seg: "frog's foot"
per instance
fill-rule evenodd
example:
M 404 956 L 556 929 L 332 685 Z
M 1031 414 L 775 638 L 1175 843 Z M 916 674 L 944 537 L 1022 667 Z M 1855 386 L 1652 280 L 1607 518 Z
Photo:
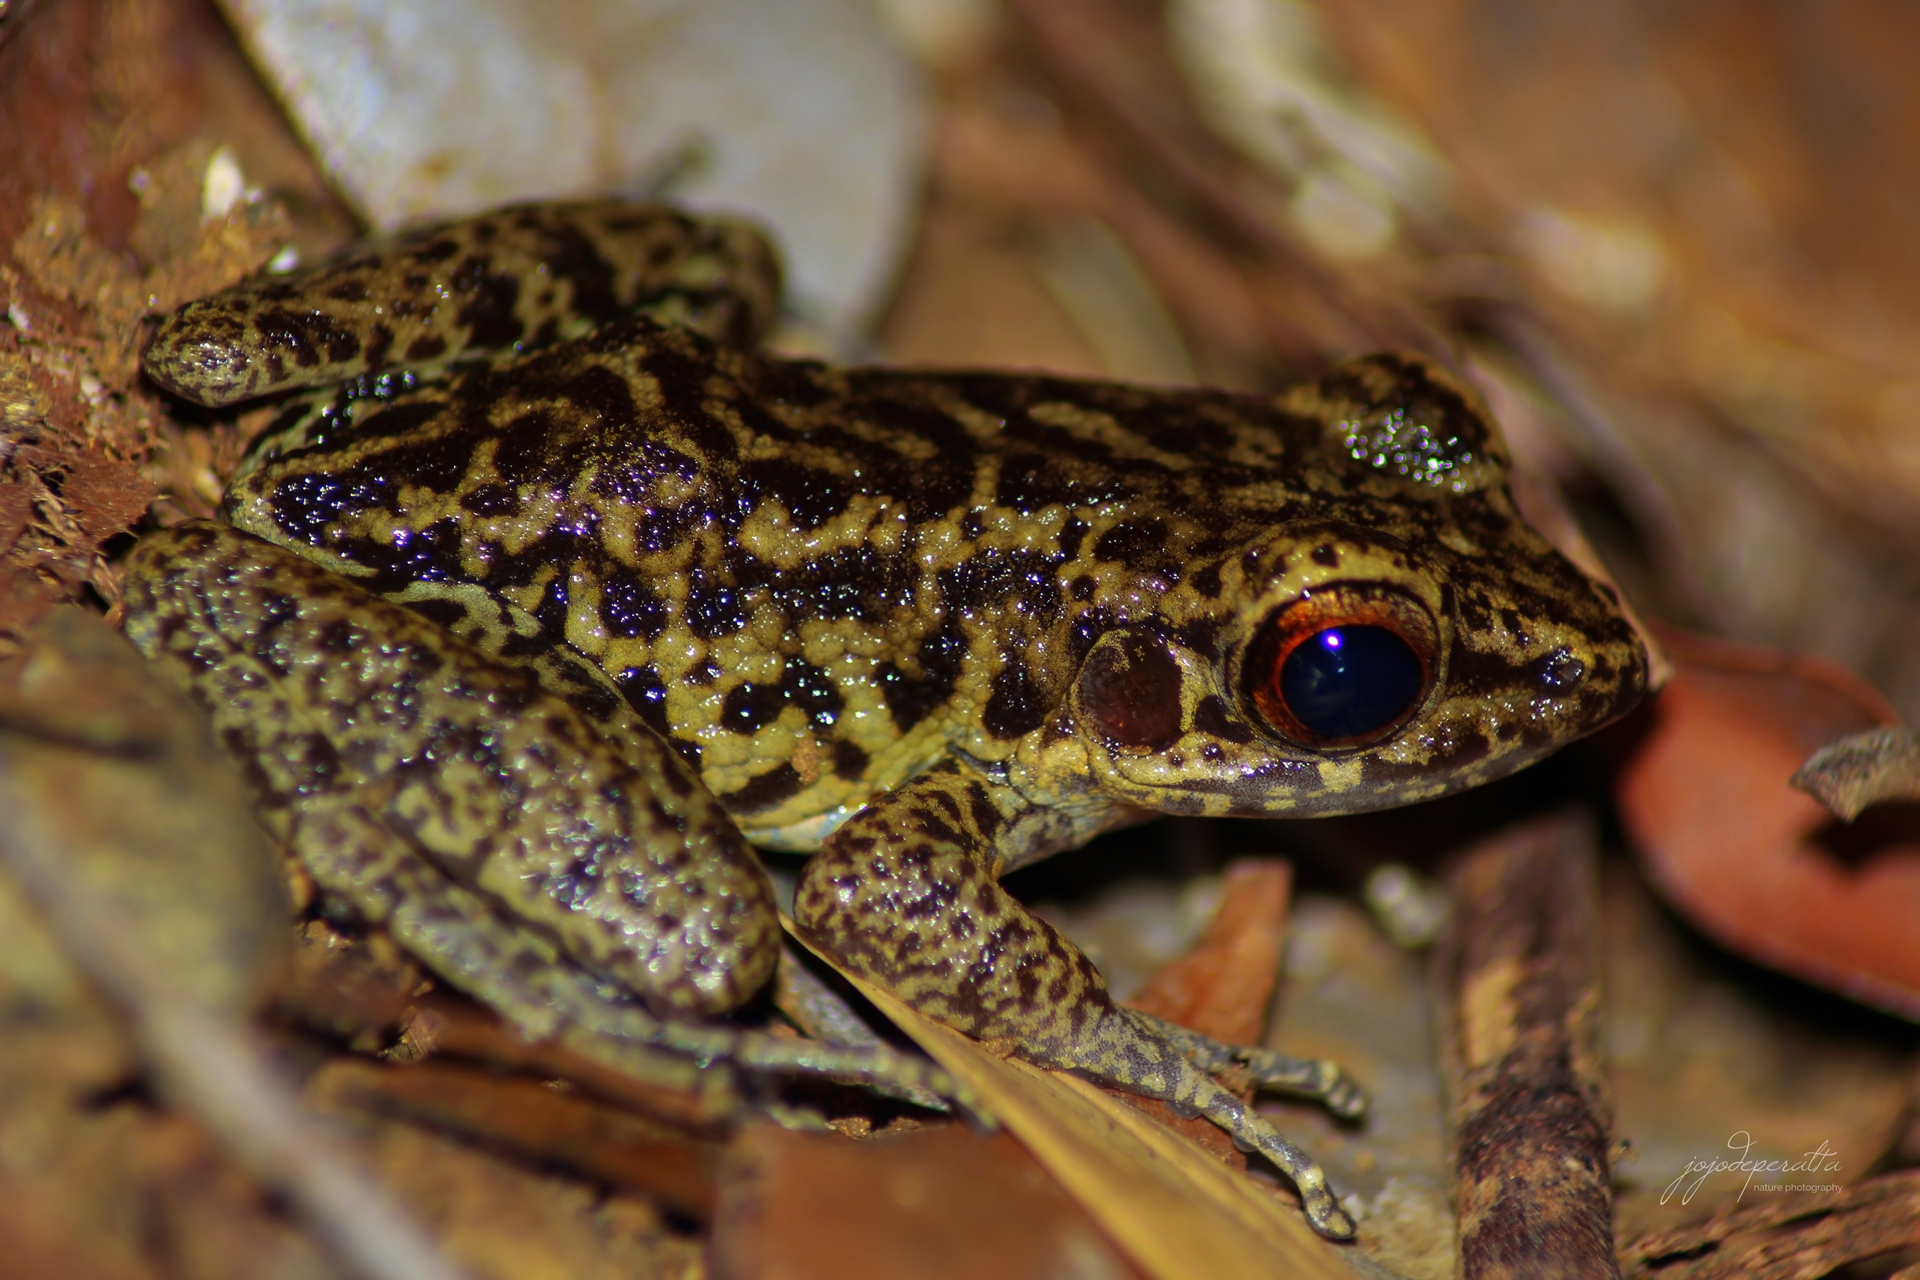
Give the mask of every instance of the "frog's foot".
M 1243 1069 L 1258 1088 L 1275 1090 L 1319 1102 L 1340 1119 L 1353 1120 L 1363 1116 L 1369 1103 L 1365 1092 L 1332 1060 L 1291 1058 L 1268 1050 L 1219 1042 L 1165 1020 L 1133 1010 L 1130 1016 L 1147 1024 L 1156 1033 L 1179 1047 L 1189 1060 L 1206 1072 L 1216 1073 L 1234 1068 Z
M 1258 1079 L 1263 1059 L 1285 1066 L 1279 1086 L 1326 1099 L 1341 1097 L 1350 1106 L 1364 1106 L 1357 1089 L 1331 1064 L 1300 1061 L 1214 1042 L 1149 1015 L 1110 1005 L 1105 1015 L 1064 1045 L 1052 1044 L 1040 1058 L 1050 1067 L 1079 1070 L 1108 1084 L 1166 1102 L 1179 1113 L 1201 1115 L 1225 1131 L 1242 1150 L 1261 1153 L 1287 1174 L 1298 1190 L 1307 1219 L 1322 1234 L 1336 1240 L 1352 1239 L 1357 1228 L 1328 1187 L 1324 1172 L 1308 1154 L 1282 1137 L 1244 1101 L 1215 1080 L 1200 1058 L 1217 1063 L 1216 1069 L 1236 1064 L 1252 1067 Z

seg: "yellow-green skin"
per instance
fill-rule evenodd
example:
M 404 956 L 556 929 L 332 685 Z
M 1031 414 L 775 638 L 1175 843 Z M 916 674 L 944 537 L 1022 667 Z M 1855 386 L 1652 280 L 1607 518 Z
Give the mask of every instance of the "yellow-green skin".
M 1642 693 L 1647 659 L 1612 594 L 1549 548 L 1514 512 L 1499 435 L 1459 384 L 1420 360 L 1375 356 L 1277 396 L 1156 389 L 1024 375 L 847 369 L 769 358 L 643 313 L 607 321 L 586 337 L 444 368 L 426 380 L 370 369 L 346 390 L 291 403 L 234 481 L 220 525 L 170 530 L 135 553 L 128 628 L 152 655 L 172 655 L 255 774 L 257 792 L 325 887 L 378 918 L 425 898 L 448 920 L 484 920 L 489 960 L 464 955 L 476 925 L 425 958 L 487 999 L 524 1006 L 531 970 L 574 968 L 679 1018 L 734 1008 L 764 982 L 777 946 L 771 894 L 741 842 L 811 851 L 794 909 L 812 941 L 948 1025 L 1204 1113 L 1288 1169 L 1323 1232 L 1352 1233 L 1317 1169 L 1207 1074 L 1237 1060 L 1261 1078 L 1357 1112 L 1360 1095 L 1330 1066 L 1212 1044 L 1116 1006 L 1082 953 L 999 888 L 1002 872 L 1154 812 L 1243 816 L 1347 813 L 1421 800 L 1504 776 L 1622 714 Z M 1260 630 L 1291 605 L 1385 599 L 1420 637 L 1429 682 L 1403 723 L 1367 745 L 1313 746 L 1263 712 Z M 194 360 L 243 383 L 259 302 L 212 300 L 167 322 L 147 358 L 187 395 Z M 422 234 L 474 279 L 493 275 L 502 234 L 466 224 Z M 771 298 L 770 258 L 737 235 L 702 272 Z M 352 265 L 362 303 L 410 270 L 401 247 Z M 325 272 L 279 285 L 283 310 L 331 294 Z M 648 234 L 708 235 L 701 225 L 657 209 Z M 688 319 L 667 283 L 641 304 Z M 536 228 L 569 221 L 566 210 L 517 216 Z M 332 375 L 322 358 L 297 373 L 316 385 Z

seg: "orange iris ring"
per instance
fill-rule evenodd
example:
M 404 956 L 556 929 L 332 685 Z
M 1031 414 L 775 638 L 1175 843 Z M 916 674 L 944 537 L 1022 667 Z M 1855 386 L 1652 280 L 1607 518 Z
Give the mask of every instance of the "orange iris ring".
M 1274 611 L 1261 623 L 1246 652 L 1243 681 L 1248 700 L 1258 718 L 1285 740 L 1320 752 L 1366 747 L 1387 737 L 1411 720 L 1429 702 L 1435 685 L 1440 653 L 1438 628 L 1425 605 L 1397 588 L 1381 585 L 1341 584 L 1304 590 L 1295 601 Z M 1371 626 L 1388 630 L 1403 641 L 1418 661 L 1422 675 L 1420 690 L 1402 714 L 1380 727 L 1364 734 L 1328 739 L 1315 734 L 1293 715 L 1280 688 L 1281 674 L 1294 651 L 1307 640 L 1327 630 L 1344 626 Z

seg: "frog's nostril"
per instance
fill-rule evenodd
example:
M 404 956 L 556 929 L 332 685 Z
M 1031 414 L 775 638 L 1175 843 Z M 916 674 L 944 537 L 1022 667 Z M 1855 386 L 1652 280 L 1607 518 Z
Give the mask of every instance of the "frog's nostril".
M 1540 683 L 1548 692 L 1556 694 L 1565 693 L 1579 684 L 1586 675 L 1586 664 L 1564 647 L 1555 650 L 1544 658 L 1540 665 Z

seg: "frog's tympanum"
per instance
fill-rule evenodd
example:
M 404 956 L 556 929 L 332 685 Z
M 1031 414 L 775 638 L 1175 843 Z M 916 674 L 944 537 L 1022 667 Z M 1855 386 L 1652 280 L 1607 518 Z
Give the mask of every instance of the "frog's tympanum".
M 1319 1170 L 1209 1074 L 1229 1066 L 1352 1115 L 1362 1096 L 1332 1065 L 1215 1043 L 1118 1005 L 1081 951 L 1001 889 L 1002 873 L 1151 814 L 1292 816 L 1350 813 L 1431 798 L 1508 774 L 1622 714 L 1642 692 L 1647 658 L 1611 592 L 1558 555 L 1514 512 L 1500 437 L 1458 381 L 1416 358 L 1362 358 L 1281 395 L 1155 388 L 1023 374 L 831 367 L 754 353 L 777 294 L 772 255 L 752 231 L 655 207 L 601 204 L 510 210 L 408 237 L 303 275 L 268 278 L 185 308 L 160 326 L 145 367 L 167 389 L 209 405 L 306 386 L 253 447 L 216 523 L 178 525 L 142 543 L 128 573 L 129 633 L 189 682 L 250 774 L 263 812 L 329 894 L 389 928 L 435 970 L 531 1027 L 711 1023 L 763 987 L 780 945 L 774 895 L 751 847 L 810 852 L 794 903 L 800 929 L 840 963 L 956 1029 L 1205 1115 L 1289 1172 L 1321 1231 L 1352 1234 Z

